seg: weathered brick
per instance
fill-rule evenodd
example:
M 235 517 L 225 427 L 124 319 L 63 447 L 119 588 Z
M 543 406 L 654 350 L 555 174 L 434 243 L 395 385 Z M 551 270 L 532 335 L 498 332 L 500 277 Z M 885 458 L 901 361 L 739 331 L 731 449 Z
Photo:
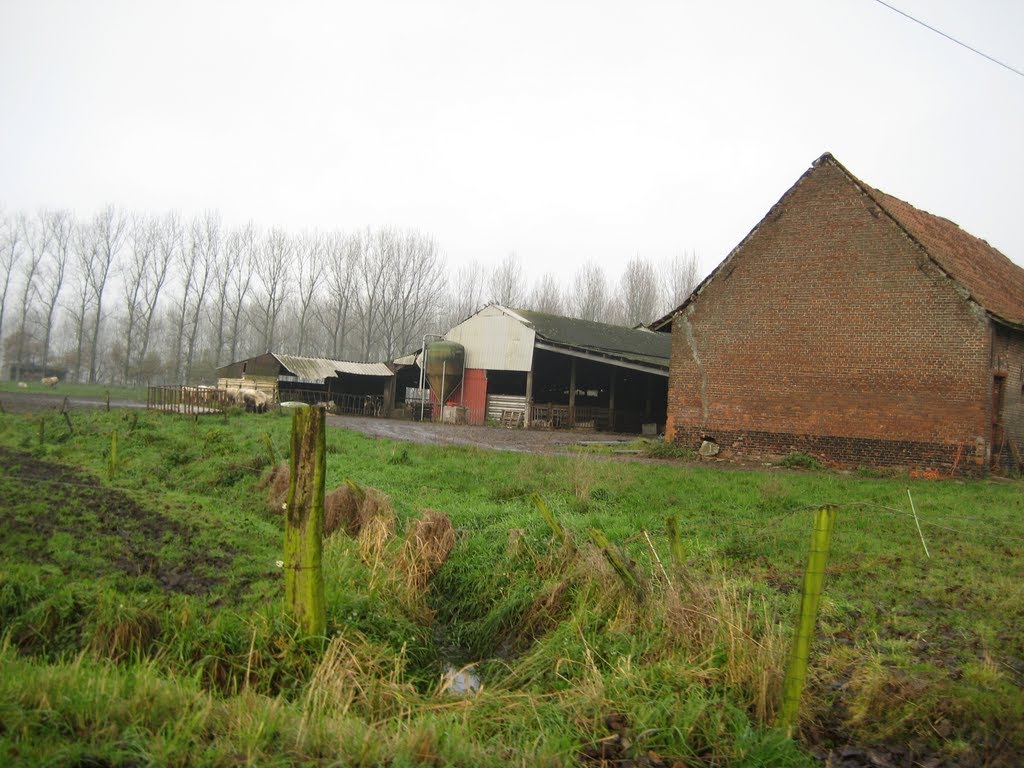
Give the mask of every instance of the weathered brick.
M 992 387 L 997 345 L 1008 365 L 1004 395 L 1006 434 L 1024 446 L 1024 335 L 994 321 L 873 198 L 842 166 L 827 155 L 796 183 L 674 318 L 667 436 L 692 445 L 711 435 L 725 448 L 747 454 L 810 451 L 834 462 L 880 466 L 891 465 L 981 471 L 992 447 Z

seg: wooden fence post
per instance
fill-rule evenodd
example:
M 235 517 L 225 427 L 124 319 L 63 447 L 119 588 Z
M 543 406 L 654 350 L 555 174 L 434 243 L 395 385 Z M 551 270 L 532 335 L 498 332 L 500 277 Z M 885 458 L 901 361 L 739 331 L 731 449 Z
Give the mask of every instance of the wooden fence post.
M 110 452 L 108 458 L 108 480 L 112 482 L 117 472 L 118 464 L 118 439 L 117 432 L 115 429 L 111 435 L 111 443 Z
M 825 571 L 837 509 L 828 505 L 818 510 L 815 516 L 815 524 L 804 582 L 796 635 L 790 652 L 788 666 L 783 686 L 783 701 L 777 724 L 791 735 L 795 725 L 801 696 L 807 673 L 810 647 L 813 636 L 824 580 Z
M 285 512 L 286 523 L 284 546 L 285 591 L 287 607 L 301 628 L 309 635 L 324 635 L 326 628 L 326 612 L 322 563 L 322 547 L 324 512 L 326 450 L 324 409 L 303 407 L 294 409 L 292 426 L 289 487 Z

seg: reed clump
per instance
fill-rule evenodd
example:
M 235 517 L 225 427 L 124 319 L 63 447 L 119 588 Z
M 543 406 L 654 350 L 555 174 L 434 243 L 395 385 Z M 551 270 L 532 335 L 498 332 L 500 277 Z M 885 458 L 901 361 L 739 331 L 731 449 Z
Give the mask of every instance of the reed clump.
M 287 498 L 290 474 L 288 463 L 278 463 L 271 466 L 267 473 L 256 487 L 267 490 L 267 503 L 270 511 L 281 513 Z
M 420 518 L 412 521 L 408 526 L 405 538 L 397 558 L 398 569 L 403 575 L 405 586 L 411 596 L 421 596 L 432 579 L 447 559 L 455 544 L 455 529 L 446 513 L 428 509 L 424 510 Z

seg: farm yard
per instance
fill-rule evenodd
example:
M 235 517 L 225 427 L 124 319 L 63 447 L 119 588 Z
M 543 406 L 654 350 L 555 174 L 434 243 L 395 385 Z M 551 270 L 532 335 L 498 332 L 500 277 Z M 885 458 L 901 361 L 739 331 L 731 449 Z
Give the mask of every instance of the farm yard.
M 273 478 L 290 450 L 287 411 L 194 418 L 134 409 L 59 408 L 62 401 L 32 394 L 1 396 L 0 542 L 0 762 L 18 765 L 227 765 L 1006 766 L 1020 765 L 1024 749 L 1024 497 L 1019 480 L 920 480 L 893 473 L 733 469 L 676 461 L 600 461 L 588 454 L 560 455 L 402 442 L 342 428 L 382 420 L 333 418 L 327 436 L 327 488 L 358 487 L 365 498 L 337 517 L 323 551 L 328 626 L 325 638 L 305 638 L 283 613 L 281 506 Z M 815 511 L 826 503 L 838 510 L 808 679 L 793 740 L 775 725 Z M 426 572 L 409 567 L 410 534 L 442 516 L 452 524 L 445 561 Z M 626 558 L 628 578 L 615 570 L 593 540 L 601 532 Z M 21 397 L 35 398 L 32 410 L 14 412 Z M 453 679 L 480 681 L 461 692 Z

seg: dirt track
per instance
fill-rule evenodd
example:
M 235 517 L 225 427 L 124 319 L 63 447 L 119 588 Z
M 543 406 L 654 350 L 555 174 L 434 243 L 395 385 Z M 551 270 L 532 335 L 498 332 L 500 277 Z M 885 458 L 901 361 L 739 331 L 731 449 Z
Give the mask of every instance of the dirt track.
M 497 427 L 435 424 L 434 423 L 363 417 L 362 416 L 328 416 L 328 425 L 349 429 L 369 436 L 409 442 L 444 445 L 459 445 L 518 452 L 539 453 L 557 453 L 566 451 L 568 447 L 583 441 L 628 441 L 634 436 L 586 431 L 503 429 Z
M 68 407 L 73 409 L 82 407 L 93 408 L 106 406 L 106 400 L 102 398 L 72 397 L 58 392 L 50 393 L 30 392 L 8 392 L 0 393 L 0 403 L 5 411 L 13 413 L 20 413 L 47 410 L 60 410 L 66 397 L 68 401 Z M 145 408 L 145 403 L 120 400 L 110 400 L 110 408 Z

